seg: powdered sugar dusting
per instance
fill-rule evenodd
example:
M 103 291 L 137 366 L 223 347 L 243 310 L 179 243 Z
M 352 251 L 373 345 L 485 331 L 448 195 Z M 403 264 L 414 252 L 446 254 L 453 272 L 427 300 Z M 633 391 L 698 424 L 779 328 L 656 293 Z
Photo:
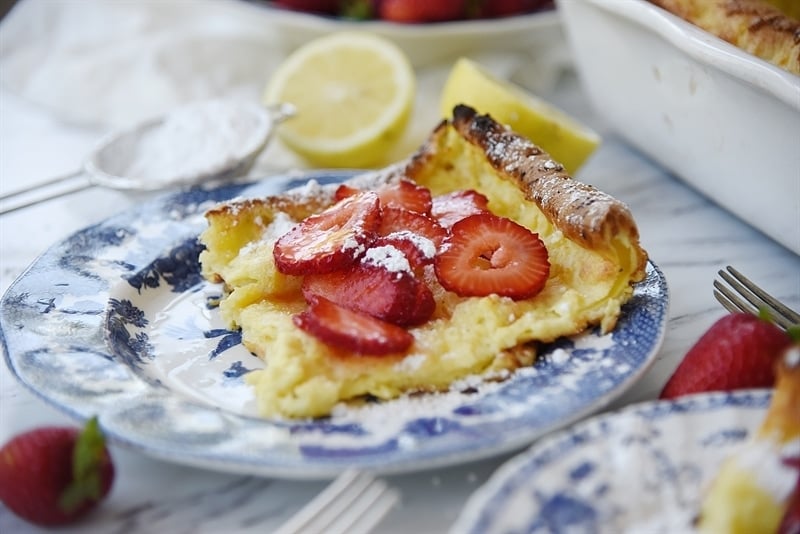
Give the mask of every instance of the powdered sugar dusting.
M 420 368 L 423 364 L 427 357 L 423 354 L 408 355 L 395 365 L 395 369 L 399 372 L 412 373 Z
M 608 374 L 615 376 L 623 376 L 630 371 L 629 366 L 627 369 L 618 362 L 609 358 L 604 358 L 605 351 L 613 345 L 612 335 L 599 336 L 592 333 L 585 332 L 573 338 L 572 349 L 557 348 L 545 356 L 545 360 L 556 368 L 568 369 L 570 371 L 564 373 L 559 386 L 565 391 L 580 391 L 583 383 L 587 376 L 599 367 L 608 369 Z M 611 387 L 612 377 L 602 379 L 598 385 L 602 387 Z M 581 358 L 574 357 L 576 351 L 582 354 Z
M 359 406 L 340 404 L 333 408 L 332 417 L 341 423 L 357 423 L 371 436 L 341 436 L 341 445 L 349 443 L 354 439 L 379 443 L 391 436 L 403 436 L 402 442 L 404 448 L 414 448 L 418 446 L 418 437 L 408 433 L 408 421 L 418 419 L 427 420 L 441 418 L 446 419 L 468 402 L 477 402 L 482 398 L 497 394 L 508 384 L 507 380 L 535 376 L 538 371 L 533 367 L 519 369 L 511 375 L 506 370 L 503 374 L 497 373 L 484 376 L 472 375 L 454 382 L 448 391 L 435 393 L 407 394 L 389 402 Z M 492 415 L 483 415 L 484 420 L 502 420 L 508 417 L 510 413 L 530 409 L 538 403 L 532 405 L 509 405 L 507 410 L 499 411 Z M 407 365 L 411 366 L 420 364 L 422 360 L 412 358 Z
M 495 398 L 504 400 L 507 391 L 513 391 L 517 388 L 528 389 L 523 385 L 530 381 L 543 380 L 551 371 L 548 367 L 558 369 L 558 381 L 537 383 L 539 390 L 537 395 L 527 397 L 524 402 L 512 394 L 513 401 L 498 400 L 500 408 L 482 415 L 484 421 L 502 420 L 512 416 L 542 409 L 549 405 L 551 397 L 579 394 L 585 386 L 586 380 L 601 368 L 608 369 L 607 374 L 623 376 L 632 370 L 613 359 L 605 358 L 606 350 L 614 345 L 612 335 L 601 335 L 587 333 L 574 337 L 572 350 L 557 348 L 542 356 L 536 365 L 521 368 L 512 372 L 507 370 L 481 375 L 469 375 L 453 382 L 448 391 L 435 393 L 407 394 L 391 401 L 357 406 L 341 403 L 332 410 L 332 417 L 341 424 L 357 423 L 369 436 L 341 436 L 341 445 L 349 444 L 353 440 L 381 443 L 390 436 L 403 436 L 402 447 L 417 447 L 418 441 L 414 435 L 407 435 L 408 420 L 449 418 L 466 404 L 481 404 Z M 397 371 L 412 370 L 424 362 L 424 356 L 411 354 L 396 364 Z M 609 378 L 604 387 L 613 387 L 614 378 Z M 576 350 L 580 353 L 580 357 L 575 358 Z
M 405 255 L 398 249 L 391 245 L 386 245 L 368 248 L 362 260 L 363 263 L 385 269 L 390 272 L 395 273 L 411 273 L 411 267 L 409 262 Z
M 412 243 L 416 249 L 420 251 L 425 259 L 432 259 L 436 253 L 436 247 L 433 241 L 423 236 L 407 230 L 403 230 L 389 233 L 386 238 L 393 239 L 407 240 Z
M 791 368 L 797 367 L 800 363 L 800 347 L 795 345 L 788 350 L 787 351 L 784 356 L 786 365 Z
M 343 251 L 350 252 L 355 259 L 363 255 L 365 251 L 365 247 L 355 236 L 351 234 L 344 239 L 342 245 L 341 250 Z
M 569 360 L 570 356 L 569 352 L 562 348 L 558 348 L 552 352 L 549 356 L 550 361 L 555 365 L 560 366 L 565 364 Z
M 308 198 L 317 198 L 322 194 L 323 188 L 318 181 L 314 179 L 310 179 L 303 185 L 296 190 L 301 194 L 304 195 Z
M 800 457 L 800 438 L 797 438 L 780 447 L 770 439 L 754 439 L 747 442 L 733 457 L 733 461 L 742 469 L 750 473 L 758 486 L 771 495 L 778 502 L 784 501 L 790 494 L 794 488 L 797 477 L 795 470 L 787 469 L 783 462 L 783 458 Z
M 563 170 L 563 166 L 559 163 L 556 162 L 551 159 L 547 159 L 543 164 L 544 169 L 552 171 L 559 171 Z
M 270 241 L 274 241 L 288 232 L 298 223 L 284 212 L 276 212 L 272 221 L 265 229 L 264 233 L 262 236 L 262 240 Z
M 333 199 L 333 189 L 329 186 L 321 185 L 316 179 L 310 179 L 302 185 L 288 191 L 287 193 L 295 202 L 302 203 L 316 202 Z
M 495 135 L 488 138 L 488 145 L 486 148 L 486 153 L 490 161 L 496 162 L 499 161 L 505 162 L 504 168 L 506 172 L 512 173 L 518 169 L 527 158 L 535 158 L 540 152 L 537 147 L 528 141 L 517 136 L 507 136 Z
M 378 443 L 393 435 L 404 435 L 404 448 L 415 448 L 418 444 L 418 438 L 404 430 L 409 420 L 446 417 L 461 406 L 465 400 L 477 395 L 485 395 L 497 390 L 501 384 L 494 382 L 488 382 L 481 380 L 474 380 L 474 387 L 480 388 L 477 393 L 466 394 L 453 386 L 450 391 L 435 393 L 411 394 L 405 395 L 386 403 L 372 404 L 356 407 L 345 404 L 338 404 L 332 411 L 332 417 L 340 422 L 357 423 L 369 433 L 371 442 Z M 352 442 L 354 436 L 340 436 L 342 444 Z M 357 441 L 363 441 L 366 437 L 360 436 Z

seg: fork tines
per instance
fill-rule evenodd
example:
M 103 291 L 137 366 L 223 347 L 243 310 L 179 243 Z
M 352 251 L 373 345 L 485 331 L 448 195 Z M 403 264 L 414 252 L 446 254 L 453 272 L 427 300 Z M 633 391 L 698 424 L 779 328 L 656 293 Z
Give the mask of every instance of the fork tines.
M 721 270 L 717 273 L 731 288 L 727 287 L 718 280 L 714 281 L 714 295 L 723 307 L 732 312 L 743 312 L 757 315 L 763 309 L 769 314 L 774 323 L 785 330 L 800 323 L 800 315 L 763 290 L 731 266 L 727 266 L 725 270 Z
M 366 534 L 372 530 L 399 500 L 399 492 L 380 479 L 376 479 L 367 473 L 355 471 L 345 471 L 318 495 L 284 524 L 273 534 Z

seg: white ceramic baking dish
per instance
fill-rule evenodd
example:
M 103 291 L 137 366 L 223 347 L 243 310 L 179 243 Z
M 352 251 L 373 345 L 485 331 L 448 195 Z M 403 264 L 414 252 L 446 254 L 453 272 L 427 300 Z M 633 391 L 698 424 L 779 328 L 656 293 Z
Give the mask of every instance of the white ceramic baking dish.
M 646 1 L 642 0 L 557 0 L 557 5 L 579 74 L 596 111 L 629 142 L 713 200 L 796 253 L 800 254 L 800 78 L 753 56 Z

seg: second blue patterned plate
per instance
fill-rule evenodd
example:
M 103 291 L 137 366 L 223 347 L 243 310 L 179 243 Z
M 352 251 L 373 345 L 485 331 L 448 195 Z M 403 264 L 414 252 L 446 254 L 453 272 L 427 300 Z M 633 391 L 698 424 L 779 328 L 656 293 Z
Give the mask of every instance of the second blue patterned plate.
M 352 466 L 390 474 L 472 461 L 521 448 L 545 433 L 597 411 L 632 385 L 653 362 L 664 335 L 669 297 L 664 276 L 653 263 L 625 306 L 615 331 L 606 335 L 593 332 L 560 341 L 547 348 L 534 366 L 520 370 L 503 383 L 482 384 L 466 392 L 424 395 L 340 410 L 329 418 L 304 421 L 269 420 L 256 417 L 253 396 L 242 376 L 262 363 L 242 347 L 238 333 L 226 329 L 207 302 L 220 295 L 220 288 L 203 280 L 199 269 L 197 236 L 205 227 L 204 211 L 217 202 L 235 197 L 275 194 L 313 179 L 321 183 L 339 182 L 351 175 L 341 171 L 272 178 L 258 183 L 201 188 L 165 196 L 79 232 L 48 250 L 9 288 L 0 303 L 0 325 L 7 364 L 20 381 L 50 403 L 78 419 L 97 415 L 107 436 L 150 455 L 175 462 L 230 472 L 297 478 L 329 478 Z
M 655 401 L 628 407 L 615 413 L 603 414 L 546 438 L 504 464 L 468 501 L 451 532 L 460 534 L 558 534 L 562 533 L 631 534 L 669 534 L 695 532 L 693 526 L 705 491 L 724 460 L 758 428 L 770 403 L 771 389 L 687 396 L 677 401 Z

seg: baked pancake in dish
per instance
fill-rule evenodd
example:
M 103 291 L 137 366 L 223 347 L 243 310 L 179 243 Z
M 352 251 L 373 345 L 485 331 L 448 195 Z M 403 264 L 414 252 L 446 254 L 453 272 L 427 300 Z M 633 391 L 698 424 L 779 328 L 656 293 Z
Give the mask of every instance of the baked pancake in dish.
M 614 328 L 622 306 L 631 296 L 634 283 L 644 278 L 647 258 L 631 213 L 623 203 L 567 175 L 560 164 L 528 140 L 466 106 L 456 106 L 451 120 L 441 122 L 413 156 L 388 168 L 359 175 L 344 184 L 323 186 L 313 183 L 277 197 L 232 200 L 207 211 L 208 227 L 199 238 L 206 248 L 200 255 L 204 277 L 225 287 L 218 311 L 231 328 L 241 328 L 244 346 L 266 362 L 266 368 L 249 373 L 245 379 L 253 385 L 260 413 L 269 417 L 315 417 L 329 415 L 337 404 L 371 398 L 385 400 L 412 393 L 446 390 L 469 376 L 495 381 L 534 361 L 538 342 L 549 342 L 597 326 L 607 332 Z
M 800 21 L 800 3 L 795 0 L 767 0 L 769 3 L 777 8 L 783 13 L 788 16 L 796 20 Z
M 665 9 L 755 56 L 772 63 L 800 77 L 800 21 L 777 7 L 780 3 L 774 0 L 650 0 L 655 4 Z M 794 6 L 791 13 L 797 12 L 798 7 Z

